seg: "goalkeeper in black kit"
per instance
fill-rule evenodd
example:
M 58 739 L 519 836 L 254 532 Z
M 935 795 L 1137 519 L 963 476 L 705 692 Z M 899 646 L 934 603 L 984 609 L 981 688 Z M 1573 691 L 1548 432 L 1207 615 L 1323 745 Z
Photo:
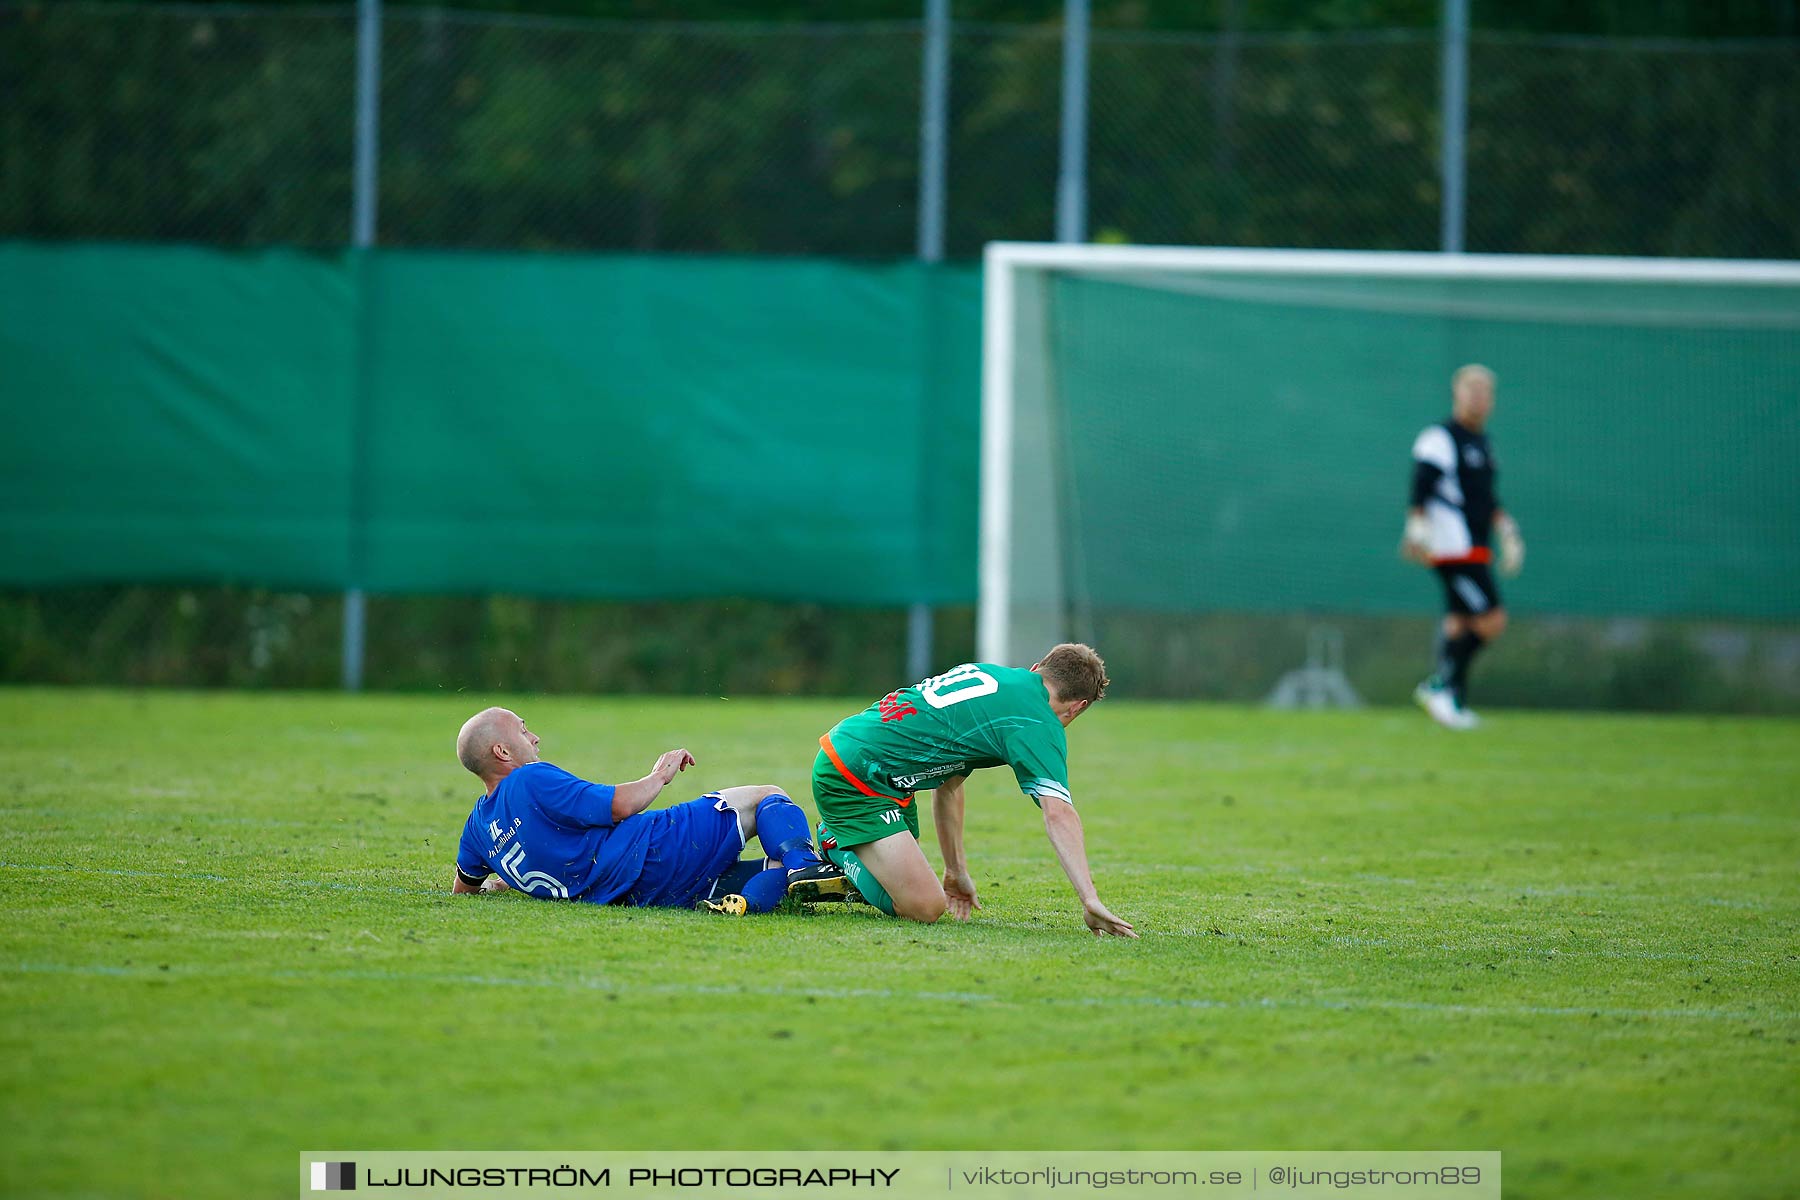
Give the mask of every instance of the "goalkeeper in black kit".
M 1506 629 L 1507 615 L 1493 575 L 1493 541 L 1499 541 L 1499 574 L 1511 578 L 1522 569 L 1526 547 L 1515 523 L 1501 505 L 1495 487 L 1497 467 L 1485 430 L 1494 405 L 1496 378 L 1487 367 L 1471 363 L 1456 370 L 1452 382 L 1453 405 L 1451 418 L 1422 430 L 1413 446 L 1413 479 L 1401 550 L 1405 557 L 1433 568 L 1443 587 L 1446 609 L 1439 640 L 1436 672 L 1415 689 L 1414 698 L 1437 723 L 1454 730 L 1474 729 L 1480 722 L 1467 705 L 1469 672 L 1476 655 Z

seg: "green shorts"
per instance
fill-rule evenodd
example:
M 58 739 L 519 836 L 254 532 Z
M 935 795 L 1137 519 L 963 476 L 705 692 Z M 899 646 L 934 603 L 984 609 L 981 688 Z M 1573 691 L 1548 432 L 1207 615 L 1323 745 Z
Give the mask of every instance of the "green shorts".
M 812 778 L 813 798 L 820 817 L 840 846 L 849 847 L 880 840 L 903 830 L 917 839 L 919 835 L 918 805 L 910 796 L 904 805 L 892 797 L 862 794 L 841 772 L 822 748 L 816 756 Z

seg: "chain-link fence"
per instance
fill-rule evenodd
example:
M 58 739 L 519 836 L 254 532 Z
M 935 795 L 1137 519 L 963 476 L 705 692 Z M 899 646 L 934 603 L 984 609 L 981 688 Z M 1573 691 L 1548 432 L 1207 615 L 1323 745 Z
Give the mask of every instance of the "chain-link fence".
M 406 8 L 385 15 L 380 79 L 379 242 L 401 246 L 904 256 L 915 248 L 923 34 L 916 22 L 766 26 L 550 20 Z M 178 240 L 225 245 L 339 246 L 350 240 L 356 23 L 350 6 L 301 10 L 65 4 L 0 6 L 0 237 Z M 1091 49 L 1089 224 L 1094 237 L 1143 243 L 1435 249 L 1439 233 L 1439 41 L 1433 33 L 1159 35 L 1100 32 Z M 1469 53 L 1467 250 L 1757 257 L 1800 257 L 1800 43 L 1611 41 L 1476 34 Z M 948 252 L 969 257 L 990 239 L 1048 239 L 1055 221 L 1062 39 L 1055 27 L 953 26 L 949 94 Z
M 913 245 L 920 39 L 914 27 L 627 26 L 508 21 L 427 12 L 389 16 L 383 54 L 381 192 L 381 241 L 405 245 L 853 255 L 903 255 Z
M 1800 43 L 1633 41 L 1485 37 L 1470 48 L 1469 248 L 1509 252 L 1800 258 L 1800 206 L 1793 202 L 1800 179 Z
M 343 246 L 349 237 L 355 60 L 354 24 L 350 11 L 238 10 L 214 16 L 202 9 L 62 4 L 0 8 L 0 235 L 49 239 L 171 240 L 222 245 Z

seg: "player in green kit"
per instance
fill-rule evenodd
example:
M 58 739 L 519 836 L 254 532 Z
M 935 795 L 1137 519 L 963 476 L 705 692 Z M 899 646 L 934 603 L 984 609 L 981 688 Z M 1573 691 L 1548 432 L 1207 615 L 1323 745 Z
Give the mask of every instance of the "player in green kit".
M 822 738 L 813 773 L 813 794 L 820 816 L 820 849 L 843 870 L 865 899 L 885 912 L 930 924 L 947 912 L 964 921 L 979 904 L 963 851 L 964 779 L 971 770 L 1010 765 L 1023 792 L 1041 808 L 1047 835 L 1083 906 L 1084 923 L 1097 935 L 1137 936 L 1131 925 L 1110 912 L 1098 897 L 1088 868 L 1082 825 L 1069 792 L 1065 727 L 1103 695 L 1108 681 L 1101 658 L 1086 645 L 1063 644 L 1028 670 L 973 662 L 887 695 L 863 712 L 843 720 Z M 934 788 L 933 813 L 945 869 L 940 884 L 920 846 L 916 791 Z

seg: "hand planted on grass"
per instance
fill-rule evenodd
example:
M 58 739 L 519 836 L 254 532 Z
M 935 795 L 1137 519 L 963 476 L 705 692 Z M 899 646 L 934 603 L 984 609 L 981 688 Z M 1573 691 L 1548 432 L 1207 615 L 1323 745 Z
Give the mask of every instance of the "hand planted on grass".
M 972 910 L 980 909 L 981 905 L 976 894 L 976 886 L 972 878 L 966 871 L 958 873 L 947 870 L 943 877 L 943 887 L 949 913 L 958 920 L 969 921 Z

